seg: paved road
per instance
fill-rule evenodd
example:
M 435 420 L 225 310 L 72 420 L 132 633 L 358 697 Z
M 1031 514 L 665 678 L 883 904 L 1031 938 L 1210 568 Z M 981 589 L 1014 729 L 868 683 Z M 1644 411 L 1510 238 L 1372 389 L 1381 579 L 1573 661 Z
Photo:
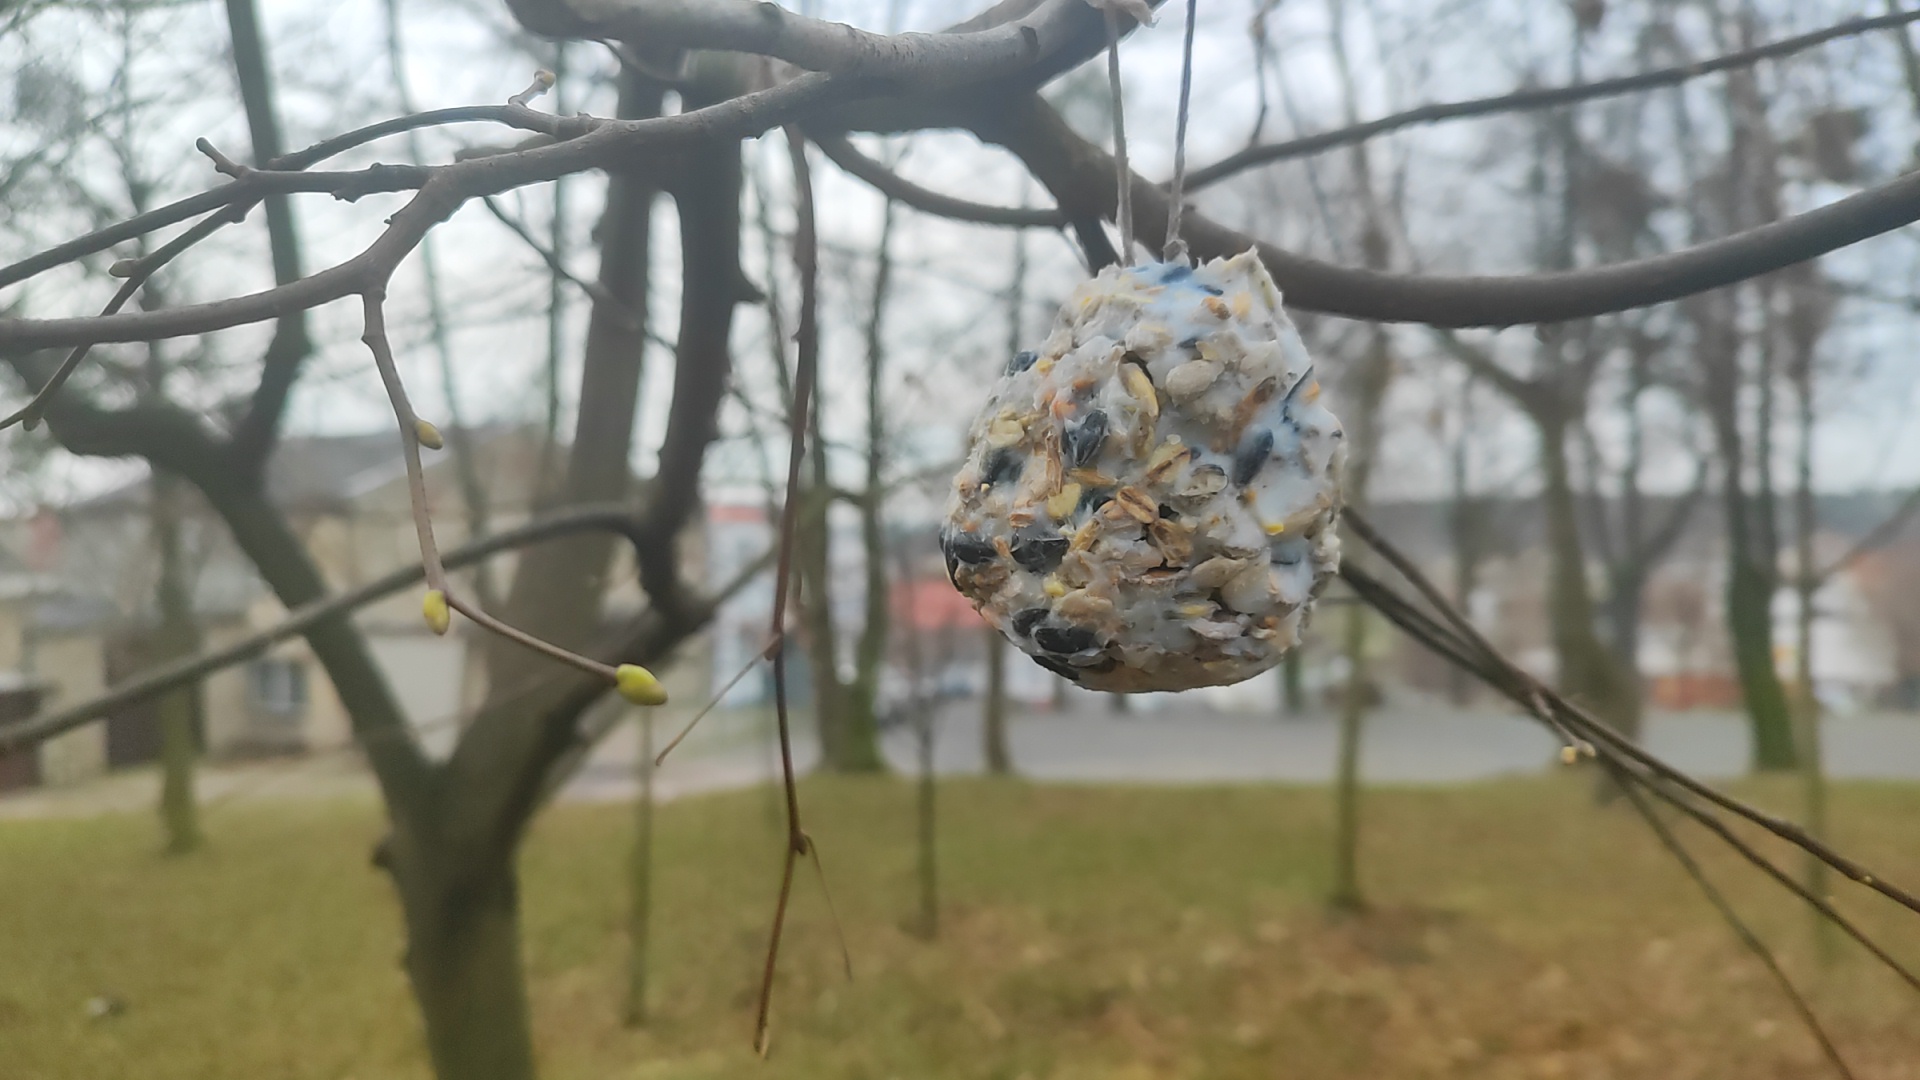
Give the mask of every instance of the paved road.
M 1296 719 L 1176 708 L 1117 715 L 1098 702 L 1061 712 L 1035 711 L 1017 714 L 1009 726 L 1014 760 L 1022 775 L 1045 780 L 1182 783 L 1247 781 L 1324 782 L 1332 776 L 1337 750 L 1337 723 L 1330 715 Z M 1363 743 L 1363 774 L 1370 783 L 1458 783 L 1553 767 L 1559 747 L 1555 739 L 1533 721 L 1491 710 L 1457 710 L 1444 705 L 1401 701 L 1368 716 Z M 1920 715 L 1869 714 L 1829 719 L 1824 731 L 1829 772 L 1837 778 L 1920 779 Z M 663 794 L 757 783 L 773 774 L 772 746 L 758 717 L 735 715 L 722 720 L 723 729 L 682 761 L 671 757 L 658 776 Z M 1651 716 L 1645 741 L 1653 752 L 1701 777 L 1729 777 L 1745 773 L 1750 746 L 1743 719 L 1733 714 L 1687 713 Z M 958 702 L 944 710 L 936 727 L 936 770 L 949 774 L 979 773 L 982 767 L 977 702 Z M 608 742 L 568 788 L 569 797 L 586 799 L 625 798 L 633 791 L 634 736 L 624 731 Z M 913 732 L 896 728 L 884 740 L 888 758 L 902 770 L 914 767 Z M 812 739 L 802 737 L 795 751 L 803 769 L 816 758 Z
M 1336 754 L 1336 722 L 1328 715 L 1293 718 L 1194 709 L 1179 700 L 1160 702 L 1155 710 L 1116 715 L 1100 698 L 1061 712 L 1017 711 L 1009 728 L 1016 767 L 1023 775 L 1040 780 L 1173 783 L 1268 781 L 1318 783 L 1331 778 Z M 1532 721 L 1491 710 L 1460 711 L 1439 704 L 1399 701 L 1368 717 L 1362 757 L 1364 777 L 1372 783 L 1449 784 L 1552 768 L 1559 749 L 1555 740 Z M 715 713 L 657 775 L 657 794 L 662 798 L 754 785 L 775 776 L 773 746 L 764 712 Z M 259 799 L 373 797 L 371 781 L 352 754 L 322 754 L 295 760 L 206 766 L 197 785 L 202 801 L 216 806 Z M 1830 719 L 1825 729 L 1827 760 L 1836 778 L 1920 780 L 1920 715 L 1871 714 Z M 1736 715 L 1692 713 L 1653 716 L 1647 742 L 1656 754 L 1702 777 L 1735 777 L 1745 771 L 1749 747 L 1744 724 Z M 158 795 L 157 772 L 142 768 L 74 787 L 34 790 L 0 798 L 0 819 L 150 811 Z M 636 727 L 618 729 L 565 790 L 563 798 L 585 800 L 629 799 L 635 791 Z M 944 774 L 977 773 L 982 767 L 977 702 L 957 702 L 944 709 L 936 728 L 936 768 Z M 886 735 L 885 753 L 902 772 L 914 768 L 914 732 L 897 728 Z M 807 769 L 817 757 L 812 739 L 803 733 L 796 747 L 797 764 Z M 675 713 L 662 710 L 661 736 L 678 723 Z

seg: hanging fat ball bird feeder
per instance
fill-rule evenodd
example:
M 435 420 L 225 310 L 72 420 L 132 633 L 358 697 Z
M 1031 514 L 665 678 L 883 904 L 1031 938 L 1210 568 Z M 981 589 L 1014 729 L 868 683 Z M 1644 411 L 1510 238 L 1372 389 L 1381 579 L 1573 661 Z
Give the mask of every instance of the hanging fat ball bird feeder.
M 1317 596 L 1337 570 L 1343 431 L 1322 404 L 1311 360 L 1255 252 L 1192 267 L 1180 260 L 1109 268 L 1074 291 L 1042 347 L 1012 357 L 970 429 L 966 461 L 956 478 L 940 540 L 950 577 L 988 621 L 1039 664 L 1090 689 L 1127 692 L 1168 691 L 1239 682 L 1272 667 L 1297 643 Z

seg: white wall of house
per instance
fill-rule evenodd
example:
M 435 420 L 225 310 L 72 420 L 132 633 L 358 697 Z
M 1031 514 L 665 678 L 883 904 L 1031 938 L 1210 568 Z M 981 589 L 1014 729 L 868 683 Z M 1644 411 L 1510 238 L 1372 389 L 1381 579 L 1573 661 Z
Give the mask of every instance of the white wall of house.
M 1829 706 L 1844 706 L 1866 702 L 1898 678 L 1895 650 L 1891 637 L 1851 575 L 1839 574 L 1828 581 L 1814 596 L 1814 618 L 1811 637 L 1813 677 L 1817 693 Z M 1791 677 L 1797 668 L 1799 597 L 1796 591 L 1782 589 L 1773 603 L 1775 651 L 1782 674 Z
M 424 630 L 417 632 L 368 633 L 368 644 L 375 661 L 384 674 L 407 717 L 429 754 L 439 759 L 449 754 L 459 733 L 467 635 L 436 636 Z
M 101 639 L 93 633 L 47 634 L 43 632 L 34 634 L 31 659 L 34 677 L 50 686 L 43 708 L 56 708 L 76 704 L 96 696 L 105 689 L 104 662 Z M 84 726 L 47 741 L 40 748 L 41 783 L 48 785 L 75 783 L 104 773 L 106 765 L 106 740 L 104 720 Z

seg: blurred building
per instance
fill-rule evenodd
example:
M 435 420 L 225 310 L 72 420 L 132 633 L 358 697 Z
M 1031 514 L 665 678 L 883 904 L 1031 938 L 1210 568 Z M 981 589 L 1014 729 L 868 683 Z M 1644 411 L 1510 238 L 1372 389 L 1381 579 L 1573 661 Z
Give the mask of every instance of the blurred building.
M 0 524 L 0 713 L 13 714 L 6 695 L 33 695 L 35 707 L 57 707 L 81 701 L 165 656 L 155 638 L 158 564 L 150 515 L 152 487 L 144 477 L 91 498 Z M 419 559 L 397 433 L 366 435 L 285 439 L 267 466 L 267 489 L 333 590 L 351 589 Z M 201 741 L 207 755 L 218 758 L 335 749 L 351 744 L 349 718 L 304 640 L 294 639 L 204 680 Z M 438 638 L 421 623 L 418 590 L 406 590 L 355 615 L 376 660 L 429 750 L 451 746 L 459 717 L 485 687 L 478 674 L 471 624 L 456 619 L 457 632 Z M 180 529 L 192 599 L 205 648 L 231 643 L 281 621 L 286 614 L 213 512 L 192 495 Z M 157 757 L 158 730 L 148 702 L 52 740 L 29 762 L 0 763 L 0 784 L 65 781 Z M 524 522 L 546 453 L 535 430 L 498 428 L 472 431 L 468 441 L 485 488 L 489 531 Z M 439 543 L 446 550 L 467 540 L 469 515 L 452 454 L 440 452 L 427 458 L 426 481 Z M 491 563 L 498 581 L 510 580 L 512 554 Z
M 1814 688 L 1823 701 L 1837 708 L 1920 705 L 1920 603 L 1920 528 L 1919 523 L 1826 579 L 1814 600 L 1812 636 Z M 1740 695 L 1725 627 L 1726 542 L 1718 502 L 1707 500 L 1695 508 L 1673 550 L 1652 569 L 1643 594 L 1636 661 L 1651 706 L 1664 709 L 1739 708 Z M 1536 499 L 1512 497 L 1486 500 L 1477 509 L 1480 546 L 1465 607 L 1493 642 L 1534 673 L 1551 679 L 1554 670 L 1545 588 L 1547 565 L 1543 515 Z M 1454 505 L 1438 500 L 1383 504 L 1368 512 L 1377 526 L 1433 579 L 1457 597 L 1462 564 Z M 1904 493 L 1824 495 L 1817 502 L 1816 563 L 1829 567 L 1897 511 Z M 1795 669 L 1797 598 L 1793 591 L 1792 525 L 1782 520 L 1781 590 L 1774 600 L 1775 656 L 1781 675 L 1791 678 Z M 1604 641 L 1608 639 L 1606 553 L 1618 549 L 1617 540 L 1601 535 L 1597 520 L 1618 521 L 1618 507 L 1606 500 L 1589 500 L 1582 536 Z M 1402 681 L 1432 691 L 1451 691 L 1460 685 L 1452 671 L 1417 645 L 1404 641 L 1396 668 Z M 1673 509 L 1672 498 L 1657 498 L 1646 513 L 1655 522 Z

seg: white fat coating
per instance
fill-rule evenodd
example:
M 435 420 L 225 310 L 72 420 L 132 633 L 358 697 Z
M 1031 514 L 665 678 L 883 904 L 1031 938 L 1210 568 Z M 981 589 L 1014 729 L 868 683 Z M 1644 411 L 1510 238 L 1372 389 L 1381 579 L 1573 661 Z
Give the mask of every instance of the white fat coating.
M 1338 567 L 1337 517 L 1345 449 L 1341 425 L 1322 405 L 1311 359 L 1255 253 L 1193 267 L 1176 264 L 1111 267 L 1078 288 L 1062 309 L 1042 349 L 1013 357 L 969 431 L 967 459 L 956 478 L 941 539 L 954 583 L 1016 647 L 1087 688 L 1130 692 L 1175 690 L 1239 682 L 1271 667 L 1297 642 L 1317 596 Z

